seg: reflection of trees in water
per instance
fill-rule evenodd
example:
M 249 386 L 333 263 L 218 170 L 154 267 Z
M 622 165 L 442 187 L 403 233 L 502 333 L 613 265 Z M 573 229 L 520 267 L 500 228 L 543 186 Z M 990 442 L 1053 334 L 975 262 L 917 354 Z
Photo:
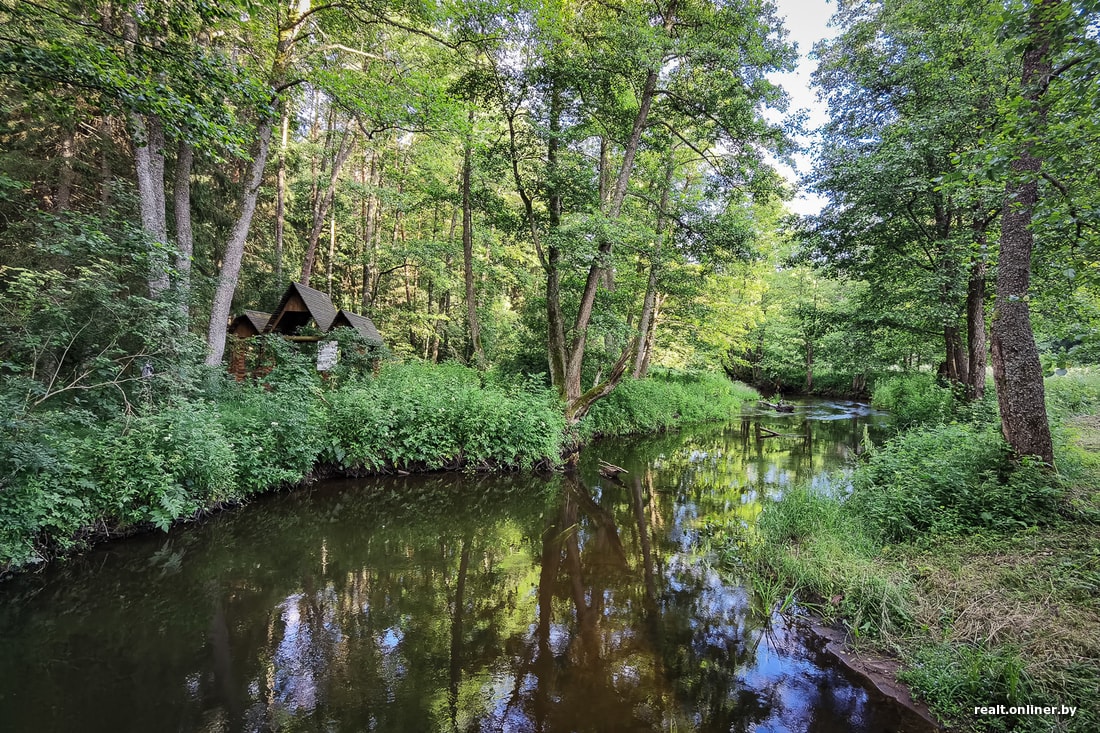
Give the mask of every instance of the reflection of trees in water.
M 99 685 L 77 666 L 48 668 L 58 691 L 90 687 L 103 693 L 102 709 L 125 704 L 136 728 L 171 718 L 183 729 L 276 730 L 353 729 L 437 731 L 662 729 L 743 730 L 764 719 L 827 720 L 863 703 L 809 659 L 760 657 L 762 620 L 753 615 L 746 590 L 724 584 L 693 553 L 698 524 L 717 515 L 753 521 L 762 498 L 782 483 L 768 484 L 767 476 L 803 476 L 834 460 L 836 440 L 862 437 L 858 425 L 836 421 L 805 436 L 757 441 L 752 422 L 688 430 L 625 444 L 609 441 L 589 448 L 577 473 L 538 479 L 521 474 L 484 478 L 444 476 L 370 480 L 368 489 L 303 491 L 175 537 L 160 550 L 98 572 L 123 601 L 106 605 L 95 590 L 62 583 L 53 595 L 70 610 L 68 634 L 95 635 L 106 679 Z M 55 646 L 34 652 L 46 659 L 74 657 L 32 597 L 24 616 L 41 626 Z M 126 677 L 147 658 L 149 696 L 128 688 L 124 704 L 110 681 Z M 592 466 L 599 457 L 628 468 L 620 483 L 600 478 Z M 14 659 L 30 654 L 13 646 Z

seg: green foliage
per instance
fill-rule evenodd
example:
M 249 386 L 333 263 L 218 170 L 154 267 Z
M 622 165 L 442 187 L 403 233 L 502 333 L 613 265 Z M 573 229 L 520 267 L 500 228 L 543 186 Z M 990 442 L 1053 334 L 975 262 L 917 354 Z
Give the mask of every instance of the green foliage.
M 879 545 L 862 520 L 849 512 L 841 499 L 819 493 L 807 487 L 797 487 L 784 493 L 780 500 L 766 505 L 758 518 L 757 528 L 762 541 L 751 553 L 758 572 L 777 577 L 780 586 L 794 589 L 803 605 L 813 606 L 826 616 L 840 615 L 855 637 L 892 632 L 905 628 L 911 619 L 908 583 L 874 562 Z
M 580 434 L 585 440 L 602 435 L 622 435 L 660 431 L 687 424 L 716 420 L 727 420 L 739 414 L 741 404 L 759 397 L 757 391 L 738 382 L 733 382 L 718 374 L 668 371 L 640 380 L 624 379 L 610 395 L 595 403 L 579 425 Z
M 884 378 L 876 381 L 872 392 L 872 403 L 875 407 L 892 412 L 901 427 L 931 423 L 945 422 L 952 416 L 957 406 L 956 397 L 951 389 L 940 385 L 934 375 L 923 373 L 914 373 Z
M 555 396 L 547 389 L 530 385 L 494 385 L 475 370 L 452 364 L 433 366 L 406 364 L 384 367 L 377 379 L 345 388 L 328 396 L 331 404 L 327 419 L 333 440 L 327 458 L 346 467 L 364 467 L 374 470 L 389 467 L 439 469 L 447 466 L 496 467 L 529 466 L 542 461 L 556 461 L 560 455 L 565 422 Z
M 1017 649 L 1001 646 L 941 643 L 925 646 L 917 650 L 898 676 L 899 680 L 909 685 L 918 696 L 931 704 L 950 721 L 977 723 L 978 730 L 1017 730 L 1018 718 L 1006 716 L 974 716 L 973 709 L 977 707 L 1022 705 L 1037 700 L 1033 686 L 1024 673 L 1024 662 Z
M 886 542 L 913 541 L 924 535 L 967 533 L 981 529 L 1006 531 L 1051 521 L 1056 516 L 1062 489 L 1057 478 L 1029 459 L 1015 465 L 1010 459 L 1010 450 L 995 428 L 955 424 L 911 429 L 872 452 L 869 461 L 857 469 L 853 476 L 853 491 L 849 501 L 853 512 L 864 518 L 876 535 Z
M 1094 369 L 1074 369 L 1065 374 L 1048 377 L 1044 383 L 1047 406 L 1052 418 L 1093 413 L 1100 407 L 1100 371 Z

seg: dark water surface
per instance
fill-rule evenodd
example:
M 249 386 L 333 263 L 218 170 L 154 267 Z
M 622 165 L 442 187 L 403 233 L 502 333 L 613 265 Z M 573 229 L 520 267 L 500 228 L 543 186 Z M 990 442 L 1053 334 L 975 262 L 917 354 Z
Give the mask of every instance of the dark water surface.
M 751 522 L 764 500 L 778 498 L 795 481 L 825 482 L 827 472 L 846 464 L 868 425 L 874 437 L 883 417 L 852 403 L 815 402 L 790 415 L 751 411 L 732 424 L 703 426 L 651 438 L 601 442 L 586 448 L 577 474 L 477 476 L 451 474 L 333 482 L 261 500 L 194 526 L 105 545 L 74 562 L 0 585 L 0 731 L 855 731 L 920 730 L 919 724 L 833 664 L 814 641 L 772 619 L 748 589 L 712 570 L 698 541 L 700 527 L 710 520 Z M 620 484 L 601 478 L 594 469 L 599 458 L 629 469 Z M 785 436 L 768 437 L 757 425 Z

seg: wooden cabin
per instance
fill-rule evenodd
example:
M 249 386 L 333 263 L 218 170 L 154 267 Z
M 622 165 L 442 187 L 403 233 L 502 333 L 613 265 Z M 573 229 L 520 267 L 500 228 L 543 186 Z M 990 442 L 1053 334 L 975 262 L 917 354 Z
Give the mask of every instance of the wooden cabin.
M 300 329 L 311 326 L 324 334 L 338 327 L 354 328 L 365 340 L 381 345 L 382 339 L 374 323 L 368 317 L 345 310 L 337 311 L 330 298 L 324 293 L 299 283 L 290 283 L 273 314 L 248 309 L 229 322 L 228 333 L 235 338 L 229 340 L 229 370 L 239 381 L 249 375 L 248 360 L 251 348 L 249 340 L 255 336 L 263 334 L 279 335 L 293 341 L 322 341 L 325 337 L 317 335 L 305 336 L 300 334 Z M 254 366 L 250 376 L 259 376 L 271 370 L 271 363 L 261 366 Z M 261 354 L 255 354 L 260 361 L 264 361 Z M 377 370 L 377 358 L 373 366 Z
M 229 334 L 241 338 L 250 338 L 263 332 L 267 324 L 271 317 L 271 314 L 259 311 L 246 309 L 243 313 L 232 320 L 228 329 Z
M 250 349 L 249 339 L 262 333 L 272 314 L 254 310 L 246 310 L 235 318 L 229 324 L 228 333 L 231 338 L 227 339 L 228 357 L 228 371 L 239 381 L 244 379 L 248 372 L 247 361 Z
M 297 336 L 299 329 L 311 325 L 323 332 L 328 331 L 337 316 L 337 312 L 330 298 L 324 293 L 299 283 L 291 283 L 262 332 L 278 334 L 289 337 Z
M 382 339 L 374 323 L 368 317 L 341 309 L 338 312 L 329 329 L 330 330 L 341 327 L 349 327 L 355 329 L 365 340 L 379 344 L 382 344 Z

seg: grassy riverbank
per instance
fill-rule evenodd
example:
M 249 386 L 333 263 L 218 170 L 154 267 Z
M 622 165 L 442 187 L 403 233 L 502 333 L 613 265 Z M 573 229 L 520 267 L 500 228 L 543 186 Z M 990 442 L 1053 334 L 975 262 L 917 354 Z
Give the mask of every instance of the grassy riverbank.
M 628 380 L 577 427 L 568 428 L 555 394 L 539 382 L 480 372 L 457 365 L 387 364 L 376 378 L 339 374 L 322 383 L 310 360 L 287 349 L 276 368 L 260 383 L 240 384 L 216 378 L 201 389 L 177 390 L 151 398 L 122 416 L 105 416 L 84 408 L 14 412 L 0 426 L 0 574 L 42 562 L 107 537 L 152 526 L 163 528 L 257 494 L 297 484 L 320 475 L 451 469 L 491 470 L 554 465 L 577 438 L 651 431 L 727 416 L 756 394 L 719 376 L 670 373 L 639 381 Z
M 901 679 L 946 723 L 963 730 L 1099 730 L 1100 710 L 1094 693 L 1100 686 L 1100 420 L 1100 374 L 1080 373 L 1048 380 L 1048 403 L 1057 441 L 1057 475 L 1046 474 L 1033 464 L 1012 466 L 988 404 L 959 409 L 946 395 L 919 384 L 891 384 L 876 400 L 896 408 L 914 427 L 874 450 L 854 474 L 852 496 L 842 500 L 797 489 L 763 511 L 756 528 L 748 531 L 731 524 L 717 545 L 729 560 L 743 559 L 767 580 L 757 584 L 773 601 L 795 597 L 801 607 L 846 626 L 853 643 L 897 655 L 902 663 Z M 999 716 L 975 714 L 974 708 L 998 705 L 1075 706 L 1075 716 Z

